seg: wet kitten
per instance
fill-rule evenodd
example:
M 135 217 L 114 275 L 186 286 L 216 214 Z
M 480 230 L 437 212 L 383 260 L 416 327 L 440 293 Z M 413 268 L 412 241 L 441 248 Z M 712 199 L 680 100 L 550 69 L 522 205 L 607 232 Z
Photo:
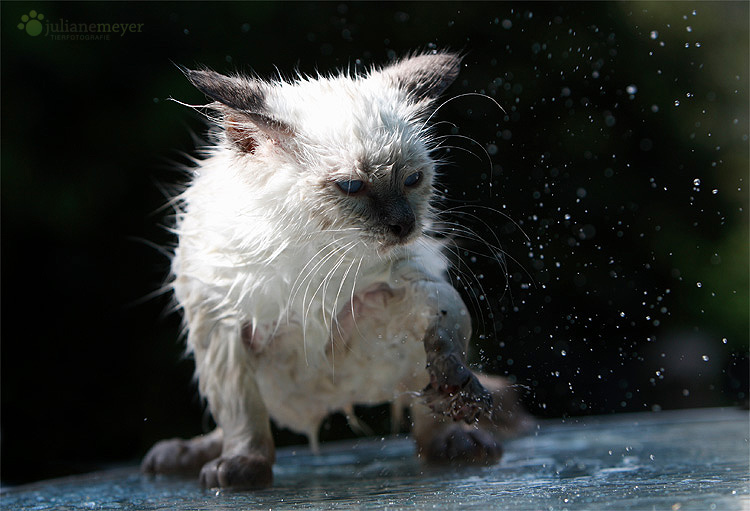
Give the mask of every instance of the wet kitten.
M 428 460 L 489 463 L 500 458 L 499 439 L 520 416 L 503 379 L 475 375 L 466 367 L 465 354 L 471 328 L 469 314 L 459 295 L 447 281 L 447 263 L 441 242 L 426 235 L 433 221 L 435 163 L 430 154 L 434 144 L 426 125 L 439 97 L 459 73 L 460 57 L 444 51 L 413 56 L 360 76 L 302 77 L 293 82 L 272 82 L 240 76 L 224 76 L 209 70 L 183 70 L 189 80 L 213 102 L 208 105 L 220 127 L 216 144 L 195 169 L 192 183 L 182 196 L 176 229 L 180 239 L 172 264 L 174 293 L 186 319 L 188 347 L 194 355 L 200 391 L 219 427 L 213 433 L 190 440 L 173 439 L 157 443 L 144 459 L 143 470 L 154 473 L 197 471 L 206 487 L 260 488 L 271 484 L 275 449 L 268 420 L 307 435 L 315 449 L 320 422 L 332 411 L 351 411 L 353 405 L 397 401 L 411 406 L 419 454 Z

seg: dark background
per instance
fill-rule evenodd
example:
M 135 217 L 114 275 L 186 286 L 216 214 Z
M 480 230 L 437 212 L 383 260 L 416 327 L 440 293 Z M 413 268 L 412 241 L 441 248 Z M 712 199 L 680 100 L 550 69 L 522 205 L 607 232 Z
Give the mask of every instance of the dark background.
M 305 73 L 381 63 L 414 49 L 451 48 L 466 52 L 464 70 L 446 97 L 478 91 L 500 102 L 505 114 L 485 98 L 469 96 L 448 103 L 439 112 L 441 134 L 450 135 L 444 181 L 450 199 L 444 207 L 469 206 L 448 215 L 506 253 L 507 272 L 498 263 L 490 246 L 458 239 L 458 272 L 477 320 L 475 363 L 485 371 L 508 375 L 518 383 L 529 411 L 542 417 L 743 404 L 748 392 L 748 3 L 337 3 L 92 3 L 2 2 L 2 481 L 13 484 L 137 460 L 157 438 L 201 434 L 210 425 L 191 379 L 192 362 L 182 356 L 178 314 L 169 314 L 170 296 L 150 296 L 166 279 L 169 260 L 159 248 L 171 245 L 164 190 L 186 179 L 178 165 L 186 163 L 206 125 L 190 110 L 166 99 L 172 97 L 192 104 L 204 101 L 172 64 L 206 65 L 220 71 L 251 70 L 268 77 L 298 69 Z M 53 23 L 143 23 L 142 33 L 111 34 L 108 40 L 58 40 L 17 29 L 21 17 L 33 9 Z M 326 423 L 323 439 L 350 435 L 339 416 Z M 384 430 L 386 407 L 361 411 L 372 427 Z M 281 444 L 302 438 L 278 431 Z

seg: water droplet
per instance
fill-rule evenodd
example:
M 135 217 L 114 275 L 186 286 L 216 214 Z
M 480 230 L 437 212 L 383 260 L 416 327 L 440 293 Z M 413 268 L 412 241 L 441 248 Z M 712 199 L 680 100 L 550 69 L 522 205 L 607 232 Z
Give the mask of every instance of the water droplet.
M 728 341 L 727 338 L 722 338 L 722 342 L 723 344 L 727 344 Z
M 687 26 L 686 29 L 687 32 L 692 32 L 692 30 L 693 30 L 691 26 Z
M 561 350 L 561 354 L 562 356 L 566 356 L 567 354 L 568 353 L 564 350 Z
M 632 95 L 637 93 L 638 90 L 636 85 L 631 84 L 625 88 L 627 93 Z
M 652 30 L 650 33 L 650 37 L 652 40 L 656 40 L 658 38 L 659 34 L 659 32 L 655 30 Z
M 703 355 L 702 358 L 703 361 L 708 362 L 709 360 L 709 356 L 707 355 Z
M 699 288 L 701 288 L 702 287 L 702 283 L 700 282 L 696 282 L 696 286 Z
M 679 100 L 675 100 L 674 102 L 674 106 L 676 106 L 676 107 L 680 105 L 680 101 Z
M 718 195 L 718 189 L 713 189 L 712 192 L 712 194 L 716 195 L 717 193 Z
M 693 182 L 694 186 L 700 186 L 701 182 L 699 178 L 695 178 Z

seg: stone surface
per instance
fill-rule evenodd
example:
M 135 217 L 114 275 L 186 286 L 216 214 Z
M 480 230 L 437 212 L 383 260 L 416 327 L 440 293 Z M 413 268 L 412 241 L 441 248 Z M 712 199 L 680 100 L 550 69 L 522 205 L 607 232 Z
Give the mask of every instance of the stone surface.
M 224 492 L 200 489 L 197 479 L 142 476 L 134 466 L 1 490 L 0 509 L 53 509 L 184 510 L 285 509 L 436 509 L 591 510 L 750 510 L 749 412 L 732 409 L 704 409 L 542 421 L 530 435 L 506 443 L 503 461 L 492 467 L 452 469 L 426 467 L 415 458 L 413 443 L 407 438 L 366 439 L 325 444 L 317 457 L 304 448 L 281 448 L 274 471 L 275 485 L 272 489 L 254 492 Z

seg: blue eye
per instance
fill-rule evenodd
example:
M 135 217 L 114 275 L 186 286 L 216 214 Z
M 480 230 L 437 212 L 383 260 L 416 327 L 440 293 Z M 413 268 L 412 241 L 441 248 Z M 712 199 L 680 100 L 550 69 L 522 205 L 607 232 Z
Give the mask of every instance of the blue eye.
M 365 183 L 361 180 L 351 180 L 349 181 L 340 181 L 336 182 L 336 184 L 340 190 L 347 194 L 352 194 L 356 193 L 362 189 Z
M 408 187 L 412 187 L 419 183 L 423 177 L 423 173 L 421 172 L 415 172 L 407 177 L 404 182 L 404 185 Z

